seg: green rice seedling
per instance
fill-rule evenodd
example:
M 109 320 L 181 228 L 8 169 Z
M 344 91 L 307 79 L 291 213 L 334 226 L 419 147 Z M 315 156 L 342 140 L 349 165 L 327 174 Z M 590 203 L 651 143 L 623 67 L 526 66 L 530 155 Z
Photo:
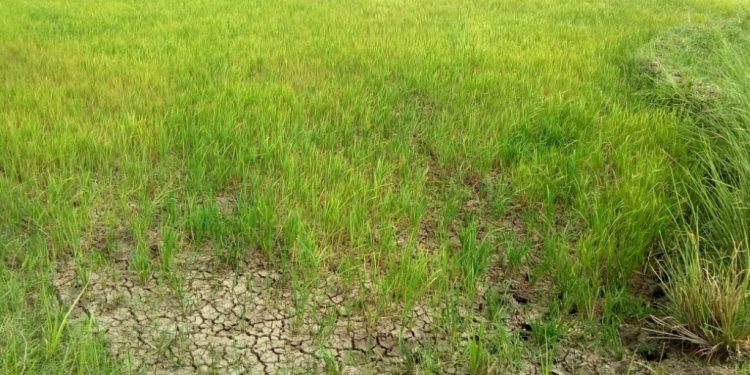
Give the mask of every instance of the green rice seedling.
M 23 342 L 22 344 L 14 337 L 9 338 L 6 342 L 3 343 L 6 349 L 3 360 L 3 371 L 7 373 L 23 373 L 26 371 L 29 352 L 28 343 L 27 339 L 21 334 Z
M 87 287 L 86 283 L 66 311 L 58 310 L 55 303 L 49 302 L 47 292 L 42 293 L 42 299 L 47 308 L 46 324 L 45 353 L 48 359 L 57 353 L 63 340 L 63 335 L 68 325 L 71 314 L 78 304 Z
M 462 289 L 459 282 L 455 287 L 444 292 L 442 301 L 444 306 L 437 318 L 439 322 L 439 326 L 444 330 L 452 341 L 460 341 L 461 336 L 466 328 L 466 316 L 462 316 L 461 312 L 462 304 Z
M 0 369 L 5 373 L 21 373 L 26 371 L 26 369 L 32 367 L 32 363 L 37 360 L 37 352 L 34 347 L 37 343 L 31 341 L 27 338 L 28 332 L 21 328 L 22 321 L 17 318 L 16 314 L 23 314 L 23 286 L 19 283 L 23 282 L 13 275 L 8 274 L 6 270 L 0 270 L 0 281 L 2 281 L 2 287 L 0 287 L 0 296 L 2 296 L 4 303 L 0 308 L 0 312 L 6 317 L 0 324 L 0 329 L 10 332 L 12 331 L 16 333 L 5 335 L 0 341 L 0 346 L 4 349 L 0 355 Z
M 507 211 L 509 205 L 512 201 L 513 197 L 512 196 L 513 192 L 509 182 L 502 178 L 500 179 L 491 181 L 488 185 L 492 187 L 489 188 L 488 197 L 491 212 L 497 217 L 502 217 Z
M 218 207 L 213 201 L 199 202 L 200 200 L 195 196 L 188 200 L 187 209 L 186 229 L 190 236 L 191 241 L 198 243 L 206 241 L 211 241 L 220 242 L 223 238 L 224 231 L 223 219 Z
M 463 229 L 459 235 L 461 247 L 456 258 L 461 274 L 462 283 L 467 292 L 472 295 L 477 282 L 483 275 L 489 262 L 489 259 L 492 254 L 491 234 L 487 234 L 481 240 L 477 238 L 479 233 L 478 224 L 472 219 Z
M 290 282 L 292 290 L 292 300 L 294 307 L 295 313 L 292 321 L 294 326 L 298 328 L 302 324 L 310 306 L 311 301 L 310 300 L 312 296 L 310 288 L 307 284 L 301 281 L 297 273 L 290 273 Z
M 526 241 L 520 241 L 516 238 L 512 231 L 503 231 L 502 237 L 503 249 L 509 266 L 517 269 L 522 265 L 526 256 L 530 250 L 530 244 Z
M 245 242 L 234 226 L 235 222 L 229 221 L 224 224 L 226 227 L 226 233 L 214 242 L 215 250 L 219 259 L 229 266 L 236 269 L 242 266 L 247 250 Z
M 501 289 L 498 285 L 490 288 L 488 288 L 485 292 L 484 300 L 486 304 L 485 311 L 488 318 L 492 320 L 503 316 L 509 303 L 509 297 L 506 291 Z
M 540 370 L 542 374 L 547 375 L 553 374 L 554 356 L 554 349 L 547 343 L 545 343 L 542 349 L 542 351 L 539 355 L 541 356 L 540 361 Z
M 430 259 L 424 254 L 419 253 L 413 250 L 409 252 L 404 251 L 398 262 L 398 264 L 389 270 L 387 274 L 379 280 L 380 284 L 377 286 L 381 307 L 385 307 L 394 302 L 400 303 L 403 314 L 407 314 L 413 305 L 422 298 L 429 289 L 434 279 L 429 270 Z
M 318 348 L 318 355 L 322 360 L 324 364 L 326 373 L 332 375 L 337 375 L 340 373 L 338 364 L 336 360 L 329 351 L 322 347 Z
M 151 274 L 151 250 L 148 241 L 147 234 L 148 226 L 140 223 L 142 225 L 135 224 L 133 230 L 133 235 L 135 242 L 135 247 L 133 250 L 131 258 L 131 263 L 134 269 L 138 274 L 141 283 L 145 283 Z
M 503 324 L 496 320 L 494 326 L 493 334 L 490 338 L 491 342 L 492 353 L 496 353 L 495 355 L 496 371 L 500 373 L 503 368 L 507 371 L 517 371 L 523 360 L 525 353 L 525 348 L 521 340 L 518 335 L 506 329 Z
M 110 360 L 103 344 L 103 340 L 95 332 L 94 319 L 88 316 L 83 323 L 78 325 L 72 330 L 75 343 L 67 348 L 66 356 L 72 357 L 74 364 L 71 369 L 75 368 L 76 374 L 86 374 L 92 372 L 92 369 L 98 368 L 103 369 L 110 368 L 114 373 L 118 366 Z
M 0 340 L 0 371 L 5 374 L 53 374 L 122 373 L 118 363 L 110 358 L 106 352 L 103 340 L 94 330 L 93 322 L 90 318 L 80 319 L 73 312 L 80 304 L 81 295 L 86 292 L 86 288 L 67 306 L 61 305 L 47 282 L 39 283 L 39 276 L 33 273 L 27 274 L 11 273 L 6 269 L 0 269 L 0 296 L 4 302 L 0 306 L 0 312 L 4 317 L 0 324 L 0 329 L 9 333 Z M 29 298 L 30 294 L 36 297 Z
M 435 374 L 440 374 L 443 370 L 443 364 L 444 366 L 442 355 L 439 350 L 435 348 L 429 343 L 425 343 L 418 348 L 418 351 L 410 352 L 405 358 L 406 363 L 404 364 L 405 371 L 412 373 Z
M 272 203 L 268 198 L 258 197 L 255 204 L 253 227 L 253 232 L 255 241 L 268 260 L 276 259 L 274 252 L 278 234 L 277 221 L 277 213 Z
M 479 331 L 470 336 L 466 349 L 465 356 L 467 360 L 468 368 L 470 374 L 487 374 L 492 373 L 492 365 L 491 356 L 484 344 L 485 339 L 483 330 L 479 330 Z
M 550 314 L 550 316 L 545 317 L 531 323 L 532 335 L 539 346 L 548 350 L 553 350 L 565 333 L 567 329 L 565 322 L 561 320 L 561 319 Z
M 161 272 L 165 275 L 169 275 L 174 271 L 175 261 L 175 256 L 179 248 L 179 242 L 176 230 L 170 227 L 161 227 L 161 244 L 159 247 L 159 259 Z

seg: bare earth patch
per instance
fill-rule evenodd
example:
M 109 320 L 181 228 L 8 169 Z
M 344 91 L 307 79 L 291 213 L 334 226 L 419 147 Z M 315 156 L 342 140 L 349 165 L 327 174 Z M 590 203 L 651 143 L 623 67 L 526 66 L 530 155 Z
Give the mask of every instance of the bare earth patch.
M 290 288 L 281 286 L 279 274 L 265 269 L 258 263 L 247 263 L 240 272 L 212 267 L 211 257 L 179 261 L 177 278 L 182 285 L 178 294 L 165 283 L 154 276 L 143 285 L 135 273 L 128 270 L 127 261 L 117 261 L 117 268 L 91 273 L 89 284 L 80 303 L 81 311 L 95 317 L 100 331 L 104 332 L 111 353 L 131 363 L 134 369 L 140 369 L 148 373 L 300 373 L 325 371 L 325 356 L 334 360 L 338 368 L 345 373 L 378 373 L 394 371 L 402 366 L 401 347 L 407 347 L 428 341 L 439 345 L 441 341 L 432 329 L 432 319 L 425 308 L 418 306 L 410 311 L 408 326 L 401 328 L 399 317 L 381 317 L 373 322 L 367 322 L 362 314 L 353 314 L 344 307 L 346 301 L 351 301 L 356 289 L 348 295 L 328 291 L 316 297 L 317 312 L 310 314 L 297 314 Z M 66 304 L 72 302 L 82 287 L 72 266 L 59 267 L 54 279 L 61 297 Z
M 287 374 L 322 373 L 332 366 L 344 374 L 412 373 L 413 354 L 427 348 L 447 359 L 441 365 L 442 374 L 459 374 L 468 372 L 458 352 L 437 324 L 439 309 L 416 305 L 404 317 L 372 313 L 372 306 L 357 306 L 361 293 L 357 287 L 345 293 L 335 289 L 333 281 L 323 282 L 308 305 L 316 307 L 303 313 L 296 309 L 295 297 L 277 272 L 267 270 L 260 261 L 248 261 L 236 271 L 215 265 L 213 257 L 181 256 L 177 263 L 175 277 L 180 287 L 154 276 L 142 284 L 126 259 L 122 259 L 89 274 L 89 283 L 75 312 L 76 318 L 95 317 L 97 331 L 104 334 L 110 354 L 125 361 L 135 373 L 162 374 Z M 657 364 L 641 359 L 637 353 L 627 353 L 619 360 L 580 347 L 561 347 L 556 351 L 552 371 L 556 374 L 650 374 L 655 369 L 691 374 L 716 374 L 733 373 L 730 369 L 720 366 L 707 368 L 684 362 L 682 357 L 670 358 Z M 60 299 L 67 306 L 73 302 L 83 287 L 71 263 L 60 263 L 53 278 Z M 539 313 L 533 303 L 515 296 L 524 286 L 509 283 L 514 308 L 505 321 L 509 329 L 521 331 L 529 318 Z M 518 373 L 539 375 L 542 371 L 533 359 L 523 360 Z M 472 313 L 477 324 L 482 324 L 482 314 Z M 464 347 L 469 337 L 463 335 L 460 347 Z M 501 279 L 502 275 L 490 273 L 489 278 Z

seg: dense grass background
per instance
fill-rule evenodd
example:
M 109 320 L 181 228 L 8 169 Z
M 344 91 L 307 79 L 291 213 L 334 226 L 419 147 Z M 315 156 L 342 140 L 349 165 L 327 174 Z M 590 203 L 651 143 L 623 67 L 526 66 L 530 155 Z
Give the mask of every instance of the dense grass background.
M 671 317 L 664 321 L 668 329 L 667 333 L 699 345 L 702 352 L 742 354 L 750 348 L 750 246 L 748 232 L 750 228 L 750 212 L 748 208 L 750 167 L 750 98 L 750 18 L 740 17 L 705 26 L 684 26 L 667 33 L 649 45 L 641 54 L 641 59 L 651 83 L 646 92 L 657 102 L 680 113 L 692 127 L 682 134 L 690 152 L 678 160 L 676 191 L 683 211 L 677 214 L 677 235 L 671 250 L 675 255 L 668 258 L 664 268 Z
M 690 151 L 678 134 L 692 126 L 673 110 L 647 104 L 632 88 L 634 54 L 658 32 L 673 26 L 735 17 L 746 7 L 743 1 L 404 1 L 151 1 L 0 1 L 0 207 L 0 286 L 6 304 L 0 308 L 2 372 L 81 372 L 98 373 L 117 369 L 101 353 L 100 340 L 63 323 L 67 307 L 57 305 L 48 287 L 49 266 L 62 257 L 73 257 L 84 280 L 87 270 L 124 251 L 144 278 L 155 272 L 169 273 L 175 251 L 210 251 L 233 267 L 244 257 L 262 256 L 290 275 L 290 284 L 303 295 L 330 271 L 351 285 L 373 275 L 383 307 L 434 295 L 471 295 L 492 254 L 509 254 L 507 243 L 532 243 L 537 251 L 508 263 L 527 262 L 535 278 L 549 279 L 562 307 L 576 306 L 585 320 L 608 325 L 635 313 L 629 306 L 628 279 L 649 265 L 646 259 L 674 223 L 673 163 Z M 496 230 L 508 216 L 521 217 L 529 229 L 526 239 Z M 151 259 L 150 244 L 160 242 L 160 260 Z

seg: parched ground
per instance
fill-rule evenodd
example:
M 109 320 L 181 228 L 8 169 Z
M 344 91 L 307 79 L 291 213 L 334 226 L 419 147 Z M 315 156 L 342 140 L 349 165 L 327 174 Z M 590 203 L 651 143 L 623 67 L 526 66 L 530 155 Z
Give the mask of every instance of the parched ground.
M 372 314 L 373 306 L 362 306 L 360 295 L 370 292 L 368 283 L 345 292 L 336 289 L 331 279 L 313 292 L 312 310 L 301 312 L 296 309 L 295 298 L 279 273 L 269 270 L 259 261 L 249 261 L 235 271 L 221 267 L 210 257 L 193 255 L 179 257 L 175 278 L 170 282 L 154 276 L 143 284 L 126 260 L 122 259 L 89 274 L 89 282 L 74 312 L 76 318 L 94 317 L 97 331 L 103 332 L 109 353 L 128 363 L 134 372 L 150 374 L 297 374 L 336 371 L 347 374 L 418 373 L 420 350 L 430 349 L 445 359 L 440 368 L 444 374 L 468 373 L 467 365 L 460 362 L 456 347 L 463 349 L 472 338 L 464 334 L 457 344 L 439 327 L 440 308 L 415 305 L 404 317 L 385 314 Z M 732 369 L 722 366 L 704 367 L 673 355 L 658 363 L 650 362 L 636 353 L 626 353 L 620 360 L 577 346 L 558 349 L 550 371 L 555 374 L 647 374 L 656 372 L 690 374 L 730 374 Z M 54 282 L 62 302 L 69 306 L 81 292 L 82 285 L 72 264 L 64 264 L 55 269 Z M 510 299 L 515 311 L 506 320 L 509 329 L 524 333 L 525 321 L 530 314 L 522 285 L 517 287 L 518 296 Z M 515 372 L 526 374 L 544 373 L 542 367 L 532 358 L 526 358 Z M 481 314 L 472 314 L 476 324 L 483 324 Z M 488 369 L 494 373 L 504 373 L 508 370 Z M 630 330 L 632 335 L 643 336 L 642 332 Z M 482 309 L 480 300 L 476 309 Z
M 148 373 L 255 373 L 259 374 L 325 372 L 327 356 L 344 373 L 387 373 L 403 366 L 402 347 L 416 346 L 427 341 L 447 348 L 447 344 L 435 330 L 431 314 L 422 306 L 413 307 L 408 317 L 409 326 L 402 326 L 398 317 L 386 316 L 367 322 L 363 314 L 352 313 L 345 302 L 352 301 L 357 289 L 345 294 L 325 288 L 315 299 L 316 311 L 312 314 L 300 314 L 296 311 L 291 289 L 283 286 L 278 273 L 266 270 L 261 263 L 248 262 L 241 271 L 214 268 L 210 257 L 180 261 L 178 277 L 182 291 L 177 293 L 156 276 L 142 284 L 136 274 L 129 271 L 127 261 L 117 262 L 118 268 L 90 274 L 90 283 L 80 303 L 80 313 L 94 315 L 101 331 L 105 332 L 111 353 Z M 82 287 L 71 267 L 61 268 L 54 281 L 64 301 L 73 301 Z M 446 369 L 448 373 L 457 373 L 458 369 Z

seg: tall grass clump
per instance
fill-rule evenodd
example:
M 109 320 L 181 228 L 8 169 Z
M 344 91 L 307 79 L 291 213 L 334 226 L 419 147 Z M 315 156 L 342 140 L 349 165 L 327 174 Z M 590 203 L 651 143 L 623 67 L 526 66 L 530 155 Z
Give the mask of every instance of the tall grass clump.
M 652 43 L 644 52 L 643 63 L 652 83 L 651 98 L 676 110 L 685 120 L 685 153 L 675 157 L 679 169 L 675 173 L 675 188 L 679 198 L 680 210 L 676 220 L 678 230 L 668 248 L 673 250 L 663 263 L 662 276 L 668 301 L 667 311 L 670 318 L 656 320 L 664 326 L 667 337 L 686 340 L 698 346 L 700 352 L 709 355 L 717 353 L 747 354 L 750 350 L 750 203 L 750 17 L 708 26 L 678 28 Z

